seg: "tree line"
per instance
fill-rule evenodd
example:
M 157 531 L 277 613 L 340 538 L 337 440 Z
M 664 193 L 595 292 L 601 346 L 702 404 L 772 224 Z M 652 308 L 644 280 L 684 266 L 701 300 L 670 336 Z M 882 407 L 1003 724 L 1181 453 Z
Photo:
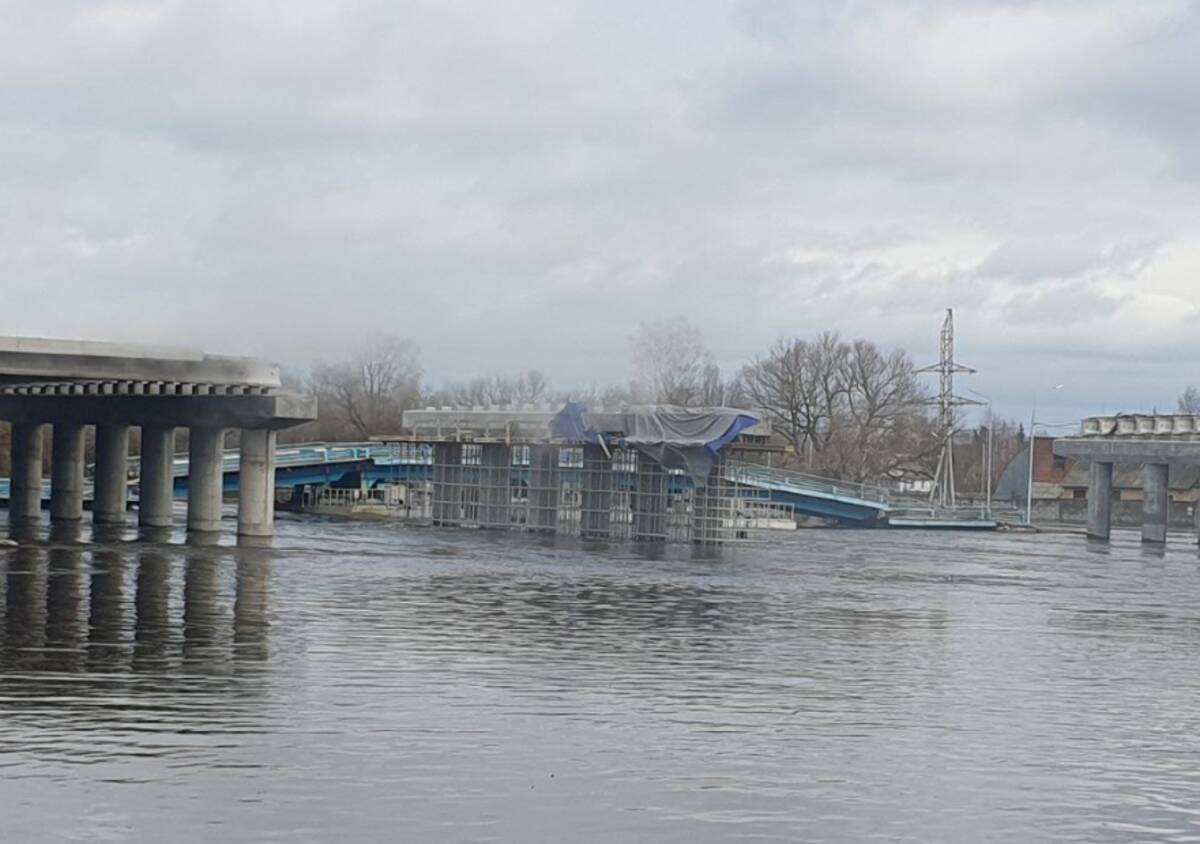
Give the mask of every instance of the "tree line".
M 909 355 L 902 349 L 885 350 L 865 339 L 844 339 L 836 333 L 781 339 L 729 375 L 723 374 L 699 329 L 682 317 L 639 324 L 628 339 L 631 376 L 626 382 L 567 388 L 557 387 L 538 368 L 510 374 L 493 373 L 437 385 L 427 384 L 419 350 L 413 342 L 385 334 L 369 337 L 357 351 L 341 360 L 314 362 L 304 374 L 288 373 L 289 386 L 314 392 L 319 399 L 320 419 L 289 434 L 288 439 L 349 440 L 400 432 L 403 410 L 423 406 L 464 406 L 582 401 L 592 406 L 651 403 L 699 407 L 729 406 L 753 409 L 767 416 L 786 453 L 782 459 L 790 466 L 836 478 L 874 482 L 904 473 L 931 473 L 940 441 L 929 397 Z M 976 468 L 964 453 L 960 470 L 966 482 Z

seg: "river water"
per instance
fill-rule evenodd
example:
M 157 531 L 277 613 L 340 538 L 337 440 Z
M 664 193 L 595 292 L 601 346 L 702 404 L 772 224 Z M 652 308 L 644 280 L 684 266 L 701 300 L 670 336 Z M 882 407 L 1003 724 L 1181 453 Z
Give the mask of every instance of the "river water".
M 284 517 L 272 551 L 166 545 L 45 543 L 0 553 L 0 794 L 2 841 L 680 841 L 1064 841 L 1198 840 L 1200 828 L 1200 562 L 1189 537 L 1173 538 L 1165 552 L 1142 551 L 1135 534 L 1119 534 L 1111 545 L 1089 545 L 1082 537 L 812 530 L 711 552 L 685 547 L 588 546 L 572 541 Z

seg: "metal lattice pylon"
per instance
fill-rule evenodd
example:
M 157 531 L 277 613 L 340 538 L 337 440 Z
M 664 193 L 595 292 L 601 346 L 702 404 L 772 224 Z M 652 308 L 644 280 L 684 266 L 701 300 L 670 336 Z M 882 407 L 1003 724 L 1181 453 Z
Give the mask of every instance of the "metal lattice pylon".
M 954 377 L 955 373 L 974 374 L 975 370 L 954 362 L 954 338 L 953 309 L 947 309 L 940 336 L 940 360 L 938 364 L 916 370 L 920 373 L 939 373 L 939 395 L 931 401 L 939 408 L 938 432 L 942 444 L 930 497 L 931 502 L 943 507 L 952 507 L 956 506 L 954 479 L 953 454 L 953 440 L 957 429 L 955 408 L 964 405 L 982 405 L 982 402 L 957 396 L 954 392 Z

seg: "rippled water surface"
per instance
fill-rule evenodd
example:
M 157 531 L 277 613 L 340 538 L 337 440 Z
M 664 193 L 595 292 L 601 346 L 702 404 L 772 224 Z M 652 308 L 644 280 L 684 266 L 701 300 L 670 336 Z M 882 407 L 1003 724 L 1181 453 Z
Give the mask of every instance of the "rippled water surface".
M 0 553 L 0 795 L 4 841 L 707 841 L 726 840 L 1200 840 L 1200 563 L 1189 539 L 1175 537 L 1165 553 L 1143 551 L 1131 533 L 1099 547 L 1074 537 L 807 530 L 721 551 L 583 545 L 524 537 L 283 518 L 273 551 L 169 545 L 42 543 Z

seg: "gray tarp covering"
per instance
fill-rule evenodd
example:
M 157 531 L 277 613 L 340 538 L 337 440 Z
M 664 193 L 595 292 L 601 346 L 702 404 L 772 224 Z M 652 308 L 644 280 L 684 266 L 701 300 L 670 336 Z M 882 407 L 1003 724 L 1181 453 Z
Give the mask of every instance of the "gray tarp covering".
M 733 440 L 742 430 L 757 423 L 758 419 L 740 410 L 728 408 L 688 408 L 660 405 L 631 408 L 623 414 L 624 441 L 668 468 L 683 469 L 697 486 L 706 482 L 719 450 Z
M 551 435 L 558 438 L 589 442 L 613 441 L 633 447 L 665 467 L 684 470 L 696 485 L 704 485 L 720 449 L 734 440 L 744 430 L 758 423 L 757 418 L 743 411 L 730 408 L 689 408 L 666 405 L 633 406 L 616 413 L 589 413 L 582 404 L 568 403 L 550 424 Z

